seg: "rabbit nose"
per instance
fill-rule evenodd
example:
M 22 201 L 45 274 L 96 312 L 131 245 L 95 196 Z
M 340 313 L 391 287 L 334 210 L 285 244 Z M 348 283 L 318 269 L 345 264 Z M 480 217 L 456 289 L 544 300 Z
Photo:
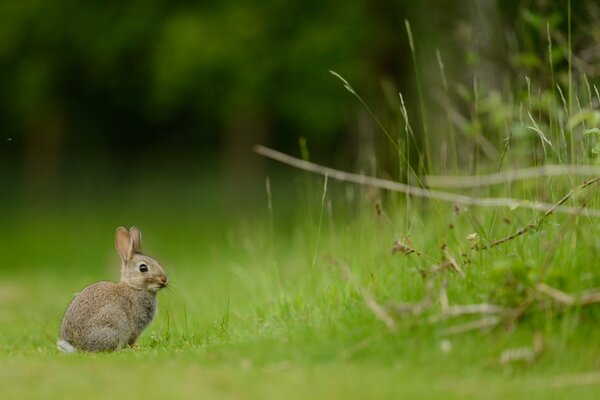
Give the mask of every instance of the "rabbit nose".
M 163 287 L 167 285 L 168 280 L 166 276 L 163 275 L 158 278 L 160 282 Z

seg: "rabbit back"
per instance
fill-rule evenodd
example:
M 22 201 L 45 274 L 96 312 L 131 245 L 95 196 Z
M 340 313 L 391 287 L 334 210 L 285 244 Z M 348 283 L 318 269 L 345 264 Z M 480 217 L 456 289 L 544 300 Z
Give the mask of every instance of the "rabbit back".
M 67 309 L 64 315 L 60 333 L 60 340 L 65 341 L 75 348 L 86 351 L 111 351 L 118 350 L 127 345 L 132 345 L 143 330 L 152 320 L 156 306 L 155 295 L 150 292 L 133 288 L 124 283 L 98 282 L 87 287 L 75 297 Z

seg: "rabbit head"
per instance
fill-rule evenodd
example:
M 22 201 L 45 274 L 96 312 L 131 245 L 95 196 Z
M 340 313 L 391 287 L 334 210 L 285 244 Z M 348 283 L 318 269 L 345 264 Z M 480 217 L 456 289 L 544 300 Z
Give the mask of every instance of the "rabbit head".
M 154 292 L 166 287 L 168 279 L 161 265 L 154 259 L 146 255 L 141 252 L 141 233 L 138 228 L 133 227 L 129 230 L 123 227 L 119 227 L 116 232 L 115 242 L 117 251 L 122 261 L 121 268 L 121 281 L 134 288 Z

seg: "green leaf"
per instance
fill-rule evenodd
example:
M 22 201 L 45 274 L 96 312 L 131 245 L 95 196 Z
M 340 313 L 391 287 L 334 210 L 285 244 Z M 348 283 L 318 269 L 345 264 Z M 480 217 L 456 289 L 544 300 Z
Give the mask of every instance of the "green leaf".
M 600 134 L 600 129 L 596 127 L 593 128 L 584 130 L 583 133 L 585 135 L 596 134 L 596 135 Z
M 600 112 L 593 110 L 587 109 L 583 109 L 571 117 L 568 122 L 567 125 L 570 130 L 581 124 L 586 123 L 593 127 L 597 127 L 600 126 Z

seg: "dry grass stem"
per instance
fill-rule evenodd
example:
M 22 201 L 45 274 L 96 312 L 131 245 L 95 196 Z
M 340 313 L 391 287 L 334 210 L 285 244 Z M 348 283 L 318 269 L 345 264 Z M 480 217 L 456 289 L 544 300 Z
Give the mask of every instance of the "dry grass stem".
M 596 290 L 591 290 L 583 293 L 580 297 L 579 300 L 579 304 L 582 305 L 587 305 L 600 303 L 600 290 L 594 289 Z
M 600 289 L 593 289 L 583 292 L 579 295 L 573 295 L 559 290 L 544 283 L 539 283 L 536 287 L 537 291 L 550 297 L 560 303 L 568 307 L 575 306 L 585 306 L 600 303 Z
M 524 226 L 520 228 L 514 233 L 510 235 L 500 239 L 494 241 L 488 246 L 480 246 L 476 249 L 480 249 L 491 248 L 497 246 L 510 241 L 536 228 L 539 225 L 532 223 Z
M 556 203 L 548 209 L 545 212 L 541 217 L 535 219 L 528 224 L 520 228 L 514 233 L 503 238 L 494 241 L 488 246 L 482 246 L 481 249 L 494 247 L 512 240 L 530 231 L 538 228 L 545 218 L 552 214 L 560 209 L 560 207 L 576 193 L 592 185 L 600 180 L 600 175 L 572 189 L 566 194 Z M 582 207 L 578 209 L 582 212 Z
M 567 214 L 580 214 L 592 217 L 600 217 L 600 210 L 594 209 L 584 209 L 580 207 L 558 206 L 551 204 L 511 198 L 481 198 L 433 190 L 378 178 L 338 170 L 299 159 L 263 146 L 258 145 L 253 147 L 256 153 L 299 169 L 322 175 L 327 175 L 332 179 L 364 185 L 386 190 L 399 192 L 414 196 L 447 202 L 471 206 L 492 207 L 524 208 L 548 212 L 549 211 Z
M 404 255 L 408 255 L 414 253 L 418 256 L 422 255 L 437 263 L 441 262 L 434 257 L 416 249 L 413 244 L 409 236 L 404 237 L 406 238 L 396 240 L 392 245 L 391 254 L 393 255 L 399 253 Z
M 536 354 L 534 350 L 528 346 L 523 347 L 515 348 L 510 348 L 505 350 L 501 353 L 500 360 L 500 364 L 505 365 L 511 363 L 517 362 L 521 362 L 532 363 L 536 358 Z
M 438 315 L 433 316 L 429 318 L 429 323 L 437 323 L 441 321 L 462 316 L 479 314 L 480 315 L 488 315 L 505 316 L 510 314 L 513 310 L 509 308 L 497 305 L 488 304 L 482 303 L 484 304 L 461 305 L 449 306 Z
M 490 316 L 466 323 L 453 326 L 444 330 L 440 333 L 444 336 L 456 335 L 465 333 L 476 330 L 480 330 L 491 329 L 498 325 L 502 320 L 502 318 L 495 316 Z
M 501 365 L 504 365 L 516 362 L 521 362 L 532 363 L 539 357 L 544 349 L 544 341 L 542 335 L 538 332 L 534 334 L 532 346 L 528 346 L 505 349 L 501 354 L 499 361 Z
M 424 181 L 428 186 L 444 188 L 468 188 L 485 187 L 509 182 L 526 180 L 552 176 L 596 176 L 600 175 L 600 167 L 591 165 L 546 165 L 542 166 L 511 170 L 484 175 L 470 176 L 438 176 L 430 175 L 425 177 Z
M 470 314 L 505 314 L 510 311 L 510 309 L 499 305 L 488 304 L 482 303 L 484 304 L 460 305 L 450 306 L 443 315 L 450 316 L 460 316 Z
M 508 326 L 514 325 L 527 311 L 531 309 L 531 305 L 540 300 L 536 293 L 543 293 L 567 307 L 588 305 L 600 303 L 600 289 L 594 289 L 588 290 L 577 296 L 563 292 L 541 282 L 536 286 L 537 291 L 528 296 L 518 307 L 512 308 L 488 303 L 461 305 L 449 305 L 446 289 L 444 285 L 440 288 L 439 297 L 441 312 L 428 318 L 429 323 L 438 323 L 450 319 L 473 315 L 488 315 L 486 317 L 447 328 L 440 333 L 445 336 L 465 333 L 476 330 L 492 329 L 503 322 Z M 395 324 L 390 324 L 388 312 L 400 316 L 421 316 L 432 308 L 433 302 L 430 294 L 417 303 L 405 303 L 389 302 L 385 303 L 385 309 L 375 302 L 371 295 L 362 288 L 360 290 L 367 304 L 371 308 L 378 318 L 395 328 Z M 504 358 L 506 362 L 521 360 L 527 361 L 529 350 L 521 352 L 522 348 L 507 352 Z M 540 337 L 535 337 L 532 349 L 535 357 L 542 351 L 543 343 Z M 541 306 L 530 311 L 537 312 L 545 310 L 542 303 Z M 345 274 L 349 273 L 348 269 Z
M 412 253 L 420 254 L 419 252 L 415 250 L 410 237 L 406 237 L 403 239 L 399 239 L 394 242 L 392 247 L 391 254 L 399 253 L 404 255 L 408 255 Z
M 536 285 L 537 291 L 546 295 L 561 303 L 566 304 L 564 305 L 570 306 L 575 304 L 575 298 L 571 295 L 554 288 L 544 283 L 540 283 Z

